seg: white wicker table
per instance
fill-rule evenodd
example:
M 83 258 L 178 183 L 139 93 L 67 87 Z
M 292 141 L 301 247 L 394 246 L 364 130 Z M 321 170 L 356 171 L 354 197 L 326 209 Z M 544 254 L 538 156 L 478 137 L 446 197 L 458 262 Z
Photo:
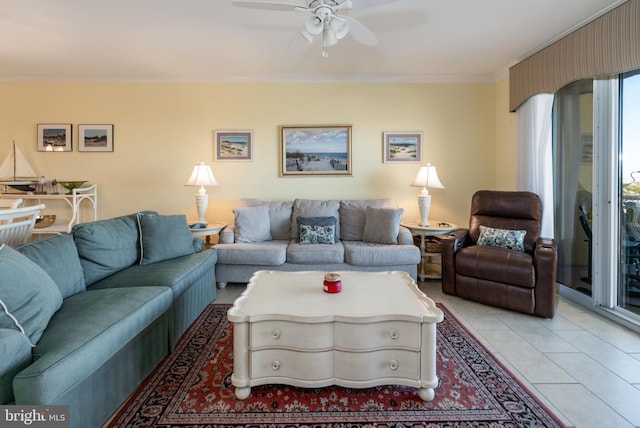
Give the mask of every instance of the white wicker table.
M 419 388 L 420 397 L 426 401 L 432 400 L 438 381 L 436 373 L 436 324 L 444 319 L 442 311 L 418 289 L 413 279 L 404 272 L 340 272 L 343 292 L 332 294 L 323 292 L 324 272 L 293 272 L 259 271 L 251 279 L 247 288 L 228 311 L 228 318 L 233 324 L 234 371 L 231 379 L 238 399 L 248 398 L 252 386 L 267 384 L 286 384 L 301 387 L 319 387 L 333 385 L 355 388 L 362 388 L 388 384 L 406 385 Z

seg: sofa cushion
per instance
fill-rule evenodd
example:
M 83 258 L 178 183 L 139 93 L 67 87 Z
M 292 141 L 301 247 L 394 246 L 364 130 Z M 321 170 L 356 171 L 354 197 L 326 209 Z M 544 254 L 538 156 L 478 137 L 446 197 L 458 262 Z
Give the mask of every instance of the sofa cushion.
M 360 241 L 342 241 L 345 249 L 345 262 L 352 265 L 361 266 L 382 266 L 405 265 L 416 265 L 420 263 L 420 251 L 418 247 L 414 245 L 395 245 L 379 244 Z
M 370 199 L 368 200 L 346 200 L 340 201 L 340 236 L 342 240 L 351 241 L 362 240 L 365 225 L 366 207 L 387 208 L 397 208 L 395 201 L 391 199 Z
M 334 244 L 323 244 L 309 245 L 297 243 L 293 240 L 289 245 L 286 252 L 286 262 L 294 264 L 310 264 L 315 265 L 340 263 L 344 263 L 344 248 L 340 240 Z
M 140 252 L 138 226 L 135 214 L 126 216 L 75 225 L 72 230 L 73 235 L 83 269 L 86 285 L 89 286 L 95 282 L 138 262 L 140 258 Z
M 514 285 L 527 288 L 535 288 L 535 270 L 531 254 L 524 252 L 499 247 L 477 246 L 470 246 L 461 249 L 456 253 L 455 264 L 455 271 L 460 275 L 506 284 Z
M 318 200 L 296 199 L 293 204 L 293 210 L 291 224 L 291 239 L 298 240 L 297 217 L 334 217 L 338 220 L 336 227 L 336 239 L 341 239 L 340 230 L 340 219 L 339 214 L 340 202 L 333 200 Z
M 366 207 L 365 225 L 362 240 L 367 242 L 383 244 L 397 244 L 398 236 L 403 212 L 402 208 L 395 209 Z
M 39 266 L 24 255 L 3 243 L 0 247 L 0 328 L 16 329 L 28 336 L 32 344 L 36 344 L 46 328 L 52 316 L 60 307 L 63 299 L 60 291 L 52 278 Z
M 269 266 L 270 265 L 280 265 L 285 263 L 288 241 L 274 240 L 265 242 L 249 243 L 217 244 L 215 248 L 217 252 L 218 264 L 225 264 L 244 265 L 248 264 Z
M 197 250 L 194 247 L 194 240 L 192 235 L 185 215 L 163 215 L 144 213 L 138 213 L 137 218 L 139 226 L 141 253 L 139 265 L 145 265 L 155 263 L 161 261 L 192 254 Z
M 92 374 L 131 340 L 169 310 L 172 300 L 171 291 L 165 287 L 132 287 L 100 290 L 91 290 L 72 296 L 64 301 L 63 305 L 52 319 L 47 330 L 33 352 L 34 362 L 17 375 L 14 380 L 15 395 L 33 402 L 46 403 L 56 403 L 55 399 L 72 387 Z
M 524 241 L 526 234 L 526 230 L 512 230 L 488 227 L 481 225 L 479 227 L 480 232 L 477 245 L 482 246 L 495 246 L 520 251 L 524 251 Z
M 270 231 L 273 240 L 289 240 L 291 235 L 291 227 L 293 203 L 291 202 L 269 202 L 256 199 L 243 198 L 240 201 L 242 205 L 250 207 L 255 206 L 265 205 L 269 207 L 269 216 L 271 228 Z
M 298 243 L 303 244 L 336 244 L 336 227 L 337 219 L 334 217 L 297 217 L 298 237 Z
M 215 265 L 216 257 L 216 251 L 203 251 L 196 253 L 159 262 L 149 265 L 135 265 L 114 274 L 93 284 L 89 289 L 94 290 L 98 289 L 145 286 L 160 286 L 169 287 L 172 291 L 174 300 L 184 293 L 198 278 L 208 274 L 212 274 Z
M 234 213 L 235 219 L 234 223 L 235 229 L 235 242 L 242 243 L 260 242 L 272 240 L 270 219 L 269 214 L 269 207 L 265 205 L 260 206 L 235 208 Z
M 54 281 L 61 293 L 64 299 L 72 295 L 86 290 L 85 281 L 81 263 L 72 235 L 68 234 L 62 234 L 31 242 L 16 248 L 19 252 L 25 255 L 45 270 Z
M 14 402 L 13 387 L 13 379 L 15 375 L 32 362 L 32 346 L 27 336 L 16 330 L 0 328 L 0 355 L 3 355 L 0 359 L 0 403 L 3 404 Z

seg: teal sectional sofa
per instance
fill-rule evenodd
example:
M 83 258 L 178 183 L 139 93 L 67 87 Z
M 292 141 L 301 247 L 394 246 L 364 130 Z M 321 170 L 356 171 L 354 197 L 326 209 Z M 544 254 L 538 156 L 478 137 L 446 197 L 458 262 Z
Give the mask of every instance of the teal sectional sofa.
M 0 251 L 0 404 L 69 405 L 71 427 L 100 427 L 174 346 L 187 327 L 216 296 L 215 277 L 216 249 L 203 250 L 203 240 L 191 236 L 185 216 L 163 216 L 150 212 L 76 225 L 70 234 L 59 235 L 13 248 L 4 245 Z

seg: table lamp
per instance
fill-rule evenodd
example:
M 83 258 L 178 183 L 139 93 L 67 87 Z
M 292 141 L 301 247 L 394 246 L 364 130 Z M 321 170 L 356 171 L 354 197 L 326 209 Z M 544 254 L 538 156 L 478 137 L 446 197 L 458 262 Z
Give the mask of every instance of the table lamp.
M 428 163 L 420 168 L 413 183 L 410 186 L 423 187 L 418 197 L 418 203 L 420 214 L 420 226 L 428 226 L 430 225 L 428 220 L 431 202 L 431 196 L 429 193 L 428 188 L 445 188 L 439 179 L 437 174 L 436 167 Z
M 196 195 L 196 204 L 198 216 L 198 222 L 200 223 L 207 224 L 206 213 L 208 206 L 208 195 L 206 192 L 205 186 L 217 186 L 218 183 L 213 174 L 210 166 L 202 162 L 195 165 L 191 175 L 185 185 L 186 186 L 201 186 Z

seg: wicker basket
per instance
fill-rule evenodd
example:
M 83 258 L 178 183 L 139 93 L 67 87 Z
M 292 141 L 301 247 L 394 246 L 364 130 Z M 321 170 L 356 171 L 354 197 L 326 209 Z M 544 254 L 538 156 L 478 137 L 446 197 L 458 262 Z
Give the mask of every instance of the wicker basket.
M 441 239 L 437 237 L 433 236 L 429 237 L 425 237 L 425 249 L 427 253 L 440 253 L 442 250 Z

